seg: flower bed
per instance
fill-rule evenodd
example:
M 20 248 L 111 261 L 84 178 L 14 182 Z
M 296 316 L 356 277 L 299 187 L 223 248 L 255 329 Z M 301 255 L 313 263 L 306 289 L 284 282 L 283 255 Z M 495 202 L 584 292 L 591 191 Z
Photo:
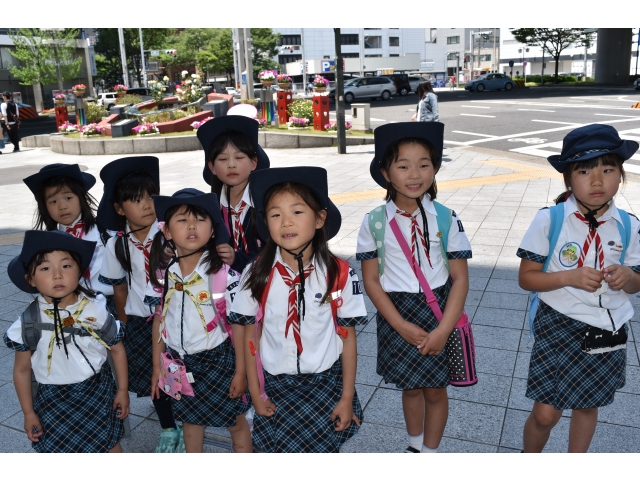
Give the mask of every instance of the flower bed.
M 78 127 L 82 138 L 83 137 L 96 136 L 101 136 L 103 132 L 103 127 L 95 123 L 92 123 L 87 125 Z
M 137 136 L 158 135 L 161 133 L 158 127 L 158 123 L 143 123 L 143 124 L 133 128 L 132 130 Z
M 78 126 L 67 121 L 58 127 L 58 131 L 65 134 L 74 133 L 78 132 Z
M 330 122 L 326 124 L 325 125 L 325 130 L 328 131 L 337 131 L 337 122 Z M 351 130 L 352 126 L 351 122 L 345 121 L 345 127 L 346 131 L 347 131 Z
M 290 116 L 290 120 L 287 124 L 289 129 L 304 129 L 309 128 L 310 122 L 311 121 L 305 118 L 291 117 Z
M 197 132 L 198 128 L 199 128 L 208 121 L 212 119 L 214 117 L 208 117 L 201 121 L 196 121 L 191 124 L 191 128 L 192 127 L 194 132 Z
M 261 129 L 266 127 L 267 123 L 268 122 L 264 119 L 260 118 L 261 119 L 256 119 L 259 125 L 260 130 Z

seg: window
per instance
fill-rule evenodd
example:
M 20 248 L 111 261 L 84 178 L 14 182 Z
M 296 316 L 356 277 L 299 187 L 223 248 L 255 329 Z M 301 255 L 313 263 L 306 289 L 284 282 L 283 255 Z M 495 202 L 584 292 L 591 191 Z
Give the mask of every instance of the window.
M 364 39 L 364 46 L 366 49 L 377 48 L 382 48 L 382 37 L 380 36 L 365 36 Z
M 342 53 L 342 57 L 345 58 L 359 58 L 359 53 Z
M 382 55 L 380 54 L 365 54 L 365 57 L 382 57 Z
M 358 45 L 359 43 L 359 35 L 357 34 L 341 34 L 341 45 Z
M 399 47 L 399 37 L 389 37 L 389 46 L 392 47 Z
M 460 36 L 449 36 L 451 37 L 447 37 L 447 44 L 459 44 L 460 42 Z
M 279 55 L 278 58 L 278 62 L 282 65 L 286 65 L 284 64 L 295 62 L 302 59 L 302 55 Z
M 458 55 L 458 52 L 449 52 L 447 55 L 447 60 L 456 60 Z
M 401 55 L 397 54 L 391 54 L 388 56 L 393 57 L 398 57 Z
M 486 54 L 484 55 L 480 55 L 480 61 L 491 61 L 492 54 Z
M 9 48 L 0 48 L 0 69 L 8 69 L 10 65 L 16 66 L 20 66 L 19 61 L 12 56 L 9 52 Z
M 281 35 L 279 39 L 278 44 L 279 46 L 288 45 L 301 45 L 301 35 Z

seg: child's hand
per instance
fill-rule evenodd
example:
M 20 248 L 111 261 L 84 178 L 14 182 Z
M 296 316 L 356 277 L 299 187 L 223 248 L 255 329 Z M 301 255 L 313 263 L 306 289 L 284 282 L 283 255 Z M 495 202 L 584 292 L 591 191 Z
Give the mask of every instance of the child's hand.
M 590 267 L 582 267 L 576 269 L 567 271 L 569 278 L 569 282 L 568 286 L 581 289 L 593 293 L 600 287 L 603 280 L 604 280 L 604 276 L 601 272 Z
M 629 267 L 621 265 L 611 265 L 603 270 L 604 275 L 604 279 L 608 284 L 611 289 L 616 290 L 620 290 L 632 279 L 635 272 Z
M 35 412 L 33 412 L 24 415 L 24 428 L 29 440 L 35 443 L 39 442 L 39 437 L 43 434 L 43 429 L 39 419 Z M 34 429 L 37 429 L 37 432 L 34 432 Z
M 346 429 L 350 426 L 353 420 L 357 425 L 360 426 L 360 422 L 353 412 L 352 401 L 343 398 L 342 397 L 331 413 L 331 418 L 334 423 L 335 431 L 342 431 Z
M 422 329 L 416 325 L 407 321 L 405 321 L 398 330 L 398 332 L 402 337 L 406 341 L 412 345 L 417 346 L 426 339 L 428 334 Z
M 161 390 L 158 384 L 160 376 L 160 371 L 158 368 L 154 368 L 153 370 L 151 382 L 151 398 L 152 400 L 157 399 L 155 398 L 160 399 Z
M 430 332 L 429 332 L 427 337 L 422 341 L 418 347 L 419 350 L 422 355 L 437 355 L 441 353 L 445 346 L 449 336 L 443 331 L 441 327 L 437 327 L 437 328 Z
M 261 397 L 254 398 L 253 395 L 251 399 L 255 410 L 257 414 L 263 416 L 270 417 L 274 415 L 277 409 L 275 404 L 269 400 L 264 401 Z
M 113 409 L 119 411 L 117 416 L 119 419 L 123 419 L 127 417 L 129 413 L 129 407 L 130 401 L 129 396 L 127 391 L 123 391 L 119 390 L 116 394 L 113 404 Z
M 230 398 L 234 399 L 240 397 L 246 393 L 247 387 L 247 380 L 245 375 L 239 375 L 236 373 L 233 378 L 230 386 L 229 393 Z
M 235 251 L 230 245 L 226 244 L 221 244 L 216 247 L 218 254 L 222 260 L 225 264 L 230 265 L 234 262 L 235 256 Z

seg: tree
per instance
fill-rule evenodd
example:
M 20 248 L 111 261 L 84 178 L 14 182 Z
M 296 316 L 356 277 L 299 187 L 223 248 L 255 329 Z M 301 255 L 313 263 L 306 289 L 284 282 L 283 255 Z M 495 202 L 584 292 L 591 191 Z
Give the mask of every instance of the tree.
M 555 72 L 554 83 L 558 84 L 558 78 L 559 60 L 562 52 L 576 42 L 580 43 L 585 36 L 585 28 L 554 28 L 550 29 L 540 28 L 521 28 L 519 29 L 510 29 L 516 40 L 521 43 L 531 46 L 538 46 L 543 48 L 555 60 Z
M 74 58 L 74 54 L 76 50 L 76 39 L 79 33 L 78 29 L 39 29 L 21 28 L 16 30 L 10 30 L 9 35 L 15 46 L 15 51 L 10 50 L 10 54 L 20 62 L 21 66 L 9 65 L 9 71 L 23 85 L 39 85 L 44 99 L 43 86 L 57 83 L 60 90 L 64 89 L 62 82 L 77 78 L 80 72 L 82 57 Z
M 210 44 L 210 49 L 203 53 L 203 61 L 209 65 L 209 69 L 215 72 L 225 73 L 230 80 L 230 74 L 234 73 L 234 59 L 232 33 L 230 28 L 218 30 L 216 35 L 212 40 Z M 210 58 L 205 58 L 206 55 L 210 55 Z
M 259 72 L 263 70 L 278 70 L 279 64 L 272 59 L 278 54 L 277 45 L 281 34 L 273 33 L 272 28 L 251 28 L 250 33 L 252 40 L 252 52 L 253 72 L 254 78 L 258 78 Z

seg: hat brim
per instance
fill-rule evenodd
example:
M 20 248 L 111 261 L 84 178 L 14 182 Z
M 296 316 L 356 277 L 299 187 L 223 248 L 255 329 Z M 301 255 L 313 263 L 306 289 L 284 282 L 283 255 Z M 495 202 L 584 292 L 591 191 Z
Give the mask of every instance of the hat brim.
M 26 272 L 25 267 L 33 258 L 37 254 L 43 251 L 52 251 L 56 250 L 69 251 L 79 254 L 82 260 L 82 265 L 80 265 L 81 277 L 90 266 L 96 246 L 96 242 L 83 240 L 61 231 L 26 231 L 22 253 L 11 260 L 7 268 L 7 272 L 11 281 L 21 290 L 27 293 L 37 293 L 37 289 L 29 285 L 25 278 Z
M 23 181 L 34 195 L 36 195 L 42 182 L 48 179 L 58 177 L 67 177 L 75 180 L 82 185 L 85 190 L 88 191 L 95 185 L 96 179 L 93 175 L 81 171 L 78 164 L 72 164 L 68 165 L 64 164 L 56 164 L 48 168 L 45 167 L 37 173 L 23 179 Z
M 128 174 L 138 171 L 146 171 L 152 178 L 159 190 L 160 185 L 159 172 L 159 158 L 151 156 L 135 156 L 121 158 L 107 164 L 100 172 L 100 176 L 104 184 L 103 195 L 97 210 L 97 220 L 100 225 L 109 230 L 120 230 L 119 223 L 120 217 L 114 207 L 114 202 L 115 186 L 119 179 Z
M 437 159 L 432 159 L 435 167 L 439 167 L 442 159 L 444 135 L 444 124 L 440 122 L 401 122 L 382 125 L 374 129 L 375 149 L 375 155 L 370 165 L 370 173 L 375 182 L 382 187 L 386 189 L 386 181 L 381 172 L 381 162 L 388 147 L 394 143 L 403 139 L 418 138 L 429 142 L 433 147 L 437 155 Z
M 548 162 L 560 173 L 563 173 L 566 168 L 569 164 L 582 162 L 605 155 L 617 155 L 623 162 L 631 158 L 638 150 L 640 146 L 638 142 L 631 140 L 623 140 L 621 146 L 613 150 L 605 151 L 597 151 L 591 152 L 573 159 L 561 160 L 562 155 L 552 155 L 547 158 Z
M 225 244 L 230 244 L 230 235 L 222 217 L 219 204 L 216 195 L 212 193 L 203 193 L 202 195 L 186 196 L 177 196 L 179 197 L 154 195 L 153 197 L 156 214 L 159 221 L 166 222 L 165 216 L 167 211 L 172 207 L 179 205 L 192 205 L 201 208 L 207 212 L 212 219 L 215 230 L 215 241 L 216 245 Z
M 328 196 L 327 173 L 325 169 L 320 167 L 289 167 L 287 168 L 276 168 L 250 173 L 249 186 L 256 211 L 258 232 L 263 239 L 267 240 L 270 236 L 265 219 L 265 206 L 264 201 L 266 193 L 274 186 L 285 182 L 298 183 L 304 185 L 310 189 L 320 204 L 321 208 L 327 211 L 325 226 L 328 240 L 335 237 L 341 228 L 341 213 Z

